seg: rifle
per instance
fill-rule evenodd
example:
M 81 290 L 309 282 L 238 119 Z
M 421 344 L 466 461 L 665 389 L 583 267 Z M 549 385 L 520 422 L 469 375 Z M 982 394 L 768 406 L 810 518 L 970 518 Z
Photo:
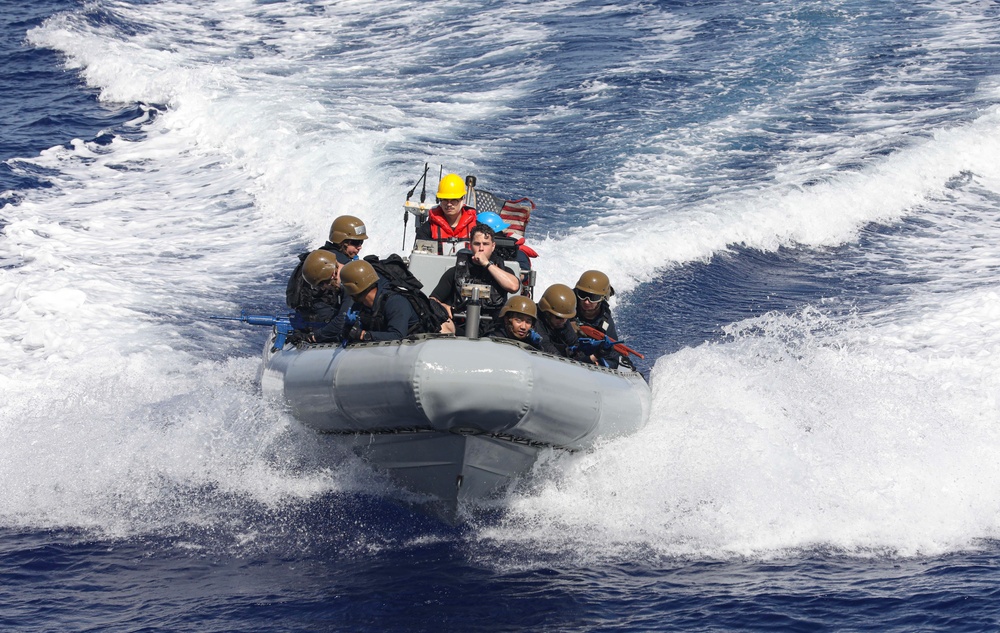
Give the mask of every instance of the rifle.
M 274 327 L 276 334 L 275 340 L 271 351 L 275 352 L 284 348 L 287 337 L 295 330 L 300 330 L 323 324 L 316 324 L 305 321 L 299 313 L 291 313 L 285 316 L 249 315 L 242 311 L 240 317 L 216 316 L 211 316 L 210 319 L 237 321 L 259 326 Z
M 610 344 L 611 348 L 624 356 L 633 355 L 644 360 L 644 355 L 609 337 L 603 332 L 590 326 L 584 325 L 579 325 L 579 330 L 588 337 L 597 340 L 606 341 L 606 344 Z

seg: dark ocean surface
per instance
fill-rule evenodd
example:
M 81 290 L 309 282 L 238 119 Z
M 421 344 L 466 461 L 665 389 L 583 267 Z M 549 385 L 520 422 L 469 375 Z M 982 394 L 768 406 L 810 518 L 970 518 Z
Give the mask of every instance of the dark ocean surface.
M 0 80 L 6 88 L 0 96 L 0 110 L 3 114 L 0 136 L 0 155 L 4 160 L 33 157 L 43 150 L 66 143 L 75 138 L 100 141 L 101 135 L 137 116 L 138 108 L 133 104 L 98 104 L 96 91 L 86 87 L 77 74 L 65 68 L 62 56 L 53 51 L 28 46 L 24 39 L 27 30 L 41 24 L 44 19 L 61 10 L 72 8 L 78 3 L 41 1 L 12 3 L 0 9 L 0 17 L 5 35 L 0 53 Z M 45 185 L 45 181 L 34 177 L 29 173 L 15 173 L 6 162 L 0 166 L 0 190 L 5 192 L 26 190 Z
M 0 4 L 0 374 L 0 631 L 983 631 L 1000 629 L 1000 290 L 1000 4 L 971 2 L 594 2 L 339 2 L 332 0 L 44 0 Z M 264 332 L 209 323 L 206 315 L 282 310 L 284 285 L 298 252 L 323 242 L 331 217 L 348 212 L 367 219 L 370 253 L 397 252 L 403 239 L 400 204 L 426 161 L 478 176 L 486 188 L 536 200 L 528 241 L 539 250 L 540 285 L 573 282 L 588 267 L 607 271 L 618 291 L 614 308 L 622 338 L 647 356 L 640 366 L 653 388 L 653 413 L 645 430 L 583 455 L 545 454 L 531 476 L 456 528 L 412 508 L 405 493 L 262 398 L 255 379 Z

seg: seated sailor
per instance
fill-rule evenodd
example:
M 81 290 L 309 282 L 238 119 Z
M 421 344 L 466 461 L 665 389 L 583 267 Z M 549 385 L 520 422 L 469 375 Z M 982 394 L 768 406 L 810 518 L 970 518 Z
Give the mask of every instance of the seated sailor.
M 343 265 L 358 258 L 364 241 L 368 239 L 364 223 L 354 216 L 344 215 L 336 218 L 331 225 L 328 243 L 321 248 L 330 249 L 331 246 L 338 254 L 338 259 Z
M 354 310 L 348 314 L 344 327 L 344 338 L 350 341 L 370 341 L 399 340 L 419 330 L 420 319 L 408 300 L 403 296 L 391 290 L 387 281 L 381 279 L 368 261 L 358 260 L 345 265 L 340 273 L 341 283 L 344 289 L 354 300 Z
M 319 249 L 333 254 L 341 265 L 357 259 L 364 241 L 368 239 L 364 223 L 356 217 L 348 215 L 336 217 L 331 224 L 328 241 Z M 286 302 L 289 308 L 304 314 L 308 311 L 308 306 L 316 301 L 315 294 L 303 278 L 303 264 L 311 252 L 299 255 L 299 263 L 289 279 L 286 289 Z
M 619 339 L 607 299 L 614 295 L 614 290 L 606 274 L 596 270 L 588 270 L 582 274 L 575 287 L 575 292 L 577 299 L 577 313 L 575 321 L 577 326 L 588 326 L 594 328 L 607 337 L 614 340 Z M 622 355 L 610 346 L 602 345 L 590 351 L 591 359 L 598 364 L 613 368 L 617 368 L 622 360 Z M 630 362 L 625 358 L 625 363 L 631 367 Z
M 477 222 L 475 209 L 464 204 L 467 188 L 462 178 L 456 174 L 448 174 L 440 180 L 437 193 L 438 205 L 430 209 L 427 219 L 416 229 L 416 240 L 432 240 L 437 242 L 437 254 L 453 254 L 465 246 Z
M 584 362 L 591 362 L 587 353 L 578 348 L 578 332 L 573 321 L 577 314 L 577 302 L 572 288 L 563 284 L 553 284 L 543 294 L 537 305 L 538 309 L 541 314 L 535 326 L 540 335 L 551 343 L 561 356 Z
M 298 339 L 313 343 L 339 342 L 346 312 L 350 309 L 353 300 L 341 289 L 339 274 L 342 267 L 335 254 L 327 250 L 319 249 L 308 254 L 297 271 L 302 279 L 304 292 L 299 292 L 299 300 L 294 307 L 299 318 L 296 324 Z
M 506 301 L 509 294 L 517 293 L 520 287 L 518 277 L 494 254 L 495 248 L 494 233 L 487 225 L 477 224 L 471 234 L 471 250 L 461 251 L 457 257 L 455 266 L 446 270 L 429 296 L 446 307 L 450 316 L 454 319 L 457 313 L 463 312 L 467 304 L 472 298 L 472 289 L 478 287 L 483 317 L 495 318 Z M 484 326 L 489 320 L 484 318 Z M 458 319 L 455 325 L 461 325 Z
M 480 212 L 477 217 L 478 222 L 488 226 L 495 232 L 495 241 L 499 243 L 501 235 L 512 243 L 513 257 L 506 257 L 516 261 L 520 269 L 522 285 L 527 285 L 530 276 L 531 264 L 531 258 L 537 257 L 537 253 L 532 249 L 524 244 L 524 238 L 515 238 L 507 231 L 511 225 L 495 212 Z
M 527 344 L 540 351 L 552 354 L 558 354 L 556 348 L 537 331 L 533 327 L 537 318 L 537 306 L 531 299 L 517 294 L 509 299 L 499 313 L 499 321 L 490 333 L 490 337 L 516 340 Z

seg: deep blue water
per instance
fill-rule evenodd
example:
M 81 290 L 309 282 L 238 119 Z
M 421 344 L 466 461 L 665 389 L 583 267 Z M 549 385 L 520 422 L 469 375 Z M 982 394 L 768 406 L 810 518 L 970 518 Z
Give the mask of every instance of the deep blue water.
M 358 525 L 364 536 L 390 544 L 377 555 L 356 549 L 357 534 L 330 534 L 329 524 L 341 517 L 326 516 L 318 503 L 303 516 L 285 517 L 301 521 L 285 543 L 269 543 L 266 553 L 196 554 L 174 539 L 154 538 L 114 542 L 94 541 L 72 534 L 4 532 L 2 625 L 8 630 L 108 630 L 292 631 L 585 630 L 639 631 L 738 630 L 757 631 L 896 630 L 993 630 L 997 625 L 996 555 L 983 554 L 895 560 L 881 556 L 869 561 L 819 553 L 775 561 L 636 561 L 599 567 L 549 568 L 504 572 L 469 560 L 470 543 L 459 532 L 438 534 L 443 542 L 405 546 L 405 553 L 391 546 L 397 539 L 437 530 L 423 521 L 406 519 L 390 507 L 375 510 L 380 527 Z M 326 531 L 324 538 L 303 534 L 309 530 Z
M 75 73 L 64 68 L 58 52 L 27 46 L 23 39 L 27 30 L 38 25 L 53 13 L 75 7 L 76 2 L 45 1 L 29 3 L 21 2 L 0 8 L 0 22 L 5 34 L 0 52 L 0 81 L 5 86 L 18 88 L 4 90 L 0 97 L 0 112 L 4 113 L 0 126 L 0 158 L 31 157 L 52 146 L 67 143 L 73 138 L 98 139 L 108 130 L 138 115 L 139 107 L 119 104 L 109 107 L 98 104 L 95 91 L 86 88 Z M 45 185 L 44 181 L 34 178 L 29 174 L 15 174 L 4 162 L 0 167 L 0 192 L 23 190 Z
M 416 3 L 110 1 L 47 0 L 0 7 L 0 192 L 0 363 L 0 629 L 19 631 L 978 631 L 998 629 L 1000 505 L 996 454 L 1000 183 L 1000 11 L 995 4 L 845 2 L 568 4 L 499 2 L 479 7 Z M 454 528 L 414 509 L 380 477 L 262 401 L 253 380 L 262 332 L 217 328 L 200 316 L 246 308 L 280 309 L 285 273 L 303 245 L 321 239 L 331 212 L 358 211 L 382 234 L 375 248 L 397 248 L 398 203 L 424 160 L 442 160 L 540 204 L 531 234 L 554 283 L 590 266 L 608 269 L 621 292 L 615 315 L 626 342 L 647 354 L 640 367 L 654 385 L 654 416 L 642 436 L 582 456 L 550 456 L 502 501 Z

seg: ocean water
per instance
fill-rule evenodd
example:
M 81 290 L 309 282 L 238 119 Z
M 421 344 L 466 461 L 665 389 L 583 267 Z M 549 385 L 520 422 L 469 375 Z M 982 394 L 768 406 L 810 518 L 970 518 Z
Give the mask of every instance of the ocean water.
M 0 629 L 16 631 L 916 631 L 983 631 L 1000 625 L 1000 4 L 975 0 L 691 1 L 498 0 L 486 3 L 428 0 L 38 0 L 0 4 L 0 332 Z M 255 379 L 264 331 L 207 320 L 207 315 L 282 311 L 284 284 L 299 252 L 322 243 L 332 218 L 347 212 L 365 218 L 371 237 L 364 252 L 389 254 L 405 244 L 400 204 L 426 162 L 477 176 L 483 188 L 536 201 L 528 242 L 539 251 L 539 284 L 572 283 L 585 268 L 606 270 L 618 292 L 612 305 L 624 340 L 645 354 L 654 408 L 646 429 L 583 454 L 549 454 L 501 500 L 455 528 L 410 508 L 407 495 L 261 398 Z

